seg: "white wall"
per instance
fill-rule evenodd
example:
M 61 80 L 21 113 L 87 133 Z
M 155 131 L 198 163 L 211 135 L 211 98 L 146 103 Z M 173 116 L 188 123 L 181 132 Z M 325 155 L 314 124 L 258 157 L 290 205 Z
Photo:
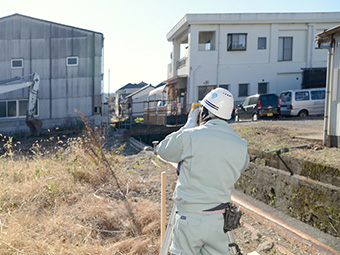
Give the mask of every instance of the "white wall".
M 301 88 L 302 80 L 302 68 L 327 67 L 327 50 L 315 49 L 314 37 L 317 32 L 336 25 L 340 22 L 340 14 L 310 15 L 310 21 L 306 20 L 306 15 L 300 14 L 288 14 L 276 19 L 274 14 L 249 15 L 245 14 L 239 14 L 239 22 L 230 20 L 235 19 L 234 15 L 228 21 L 228 14 L 223 20 L 220 14 L 212 15 L 194 15 L 183 18 L 173 30 L 168 34 L 168 38 L 177 42 L 181 38 L 188 37 L 188 58 L 186 67 L 179 70 L 180 74 L 188 76 L 188 104 L 196 102 L 198 98 L 198 86 L 209 85 L 222 85 L 229 84 L 230 90 L 233 94 L 236 101 L 242 101 L 244 97 L 238 97 L 238 87 L 240 83 L 249 83 L 249 95 L 257 93 L 259 82 L 268 82 L 268 93 L 274 93 L 278 94 L 283 90 Z M 293 37 L 293 61 L 278 62 L 278 37 Z M 228 33 L 247 33 L 247 46 L 246 51 L 227 51 L 227 39 Z M 215 50 L 209 51 L 198 51 L 199 31 L 216 31 L 216 41 Z M 263 50 L 257 50 L 258 37 L 267 37 L 267 48 Z M 173 61 L 177 61 L 180 55 L 177 51 L 181 47 L 175 46 L 173 54 Z M 333 23 L 329 22 L 330 18 L 337 17 Z M 289 20 L 292 15 L 295 21 Z M 246 17 L 250 17 L 248 22 Z

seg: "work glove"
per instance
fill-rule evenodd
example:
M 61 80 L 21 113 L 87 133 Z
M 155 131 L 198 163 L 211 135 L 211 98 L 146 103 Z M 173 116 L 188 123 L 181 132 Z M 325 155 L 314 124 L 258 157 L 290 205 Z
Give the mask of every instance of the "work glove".
M 199 108 L 195 108 L 197 109 L 192 109 L 189 114 L 188 117 L 187 121 L 183 127 L 185 129 L 189 128 L 193 128 L 197 126 L 198 126 L 197 119 L 198 121 Z

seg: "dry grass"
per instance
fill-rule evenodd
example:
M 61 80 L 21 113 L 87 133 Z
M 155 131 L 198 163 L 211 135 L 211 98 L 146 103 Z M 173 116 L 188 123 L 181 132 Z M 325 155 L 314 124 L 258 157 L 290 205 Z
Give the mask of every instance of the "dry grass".
M 124 157 L 111 151 L 105 151 L 98 131 L 93 133 L 96 138 L 90 136 L 88 130 L 78 138 L 72 138 L 62 142 L 58 139 L 48 139 L 44 141 L 44 145 L 36 143 L 31 148 L 29 157 L 25 156 L 17 149 L 11 138 L 3 138 L 3 153 L 0 166 L 0 254 L 152 254 L 158 253 L 160 244 L 159 237 L 160 233 L 159 224 L 159 204 L 147 197 L 142 196 L 143 187 L 139 177 L 134 175 L 124 167 Z M 46 150 L 46 145 L 50 141 L 50 150 Z M 137 200 L 135 194 L 141 194 Z

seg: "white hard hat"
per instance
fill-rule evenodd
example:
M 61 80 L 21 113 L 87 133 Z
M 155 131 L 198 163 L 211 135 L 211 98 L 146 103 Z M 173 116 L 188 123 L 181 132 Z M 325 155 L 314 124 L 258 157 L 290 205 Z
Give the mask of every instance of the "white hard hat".
M 208 109 L 211 113 L 220 118 L 225 119 L 227 120 L 231 118 L 232 110 L 233 112 L 234 102 L 233 95 L 227 90 L 219 87 L 219 88 L 214 89 L 207 94 L 200 102 L 204 107 Z

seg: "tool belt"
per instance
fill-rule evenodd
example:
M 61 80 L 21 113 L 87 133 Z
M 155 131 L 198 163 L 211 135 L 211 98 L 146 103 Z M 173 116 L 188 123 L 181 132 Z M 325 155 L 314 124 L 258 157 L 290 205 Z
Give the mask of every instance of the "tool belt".
M 227 207 L 225 208 L 225 212 L 223 213 L 224 217 L 224 224 L 223 228 L 224 232 L 225 233 L 234 229 L 237 229 L 240 225 L 240 219 L 242 215 L 242 212 L 238 209 L 240 208 L 236 206 L 231 203 L 228 203 Z

